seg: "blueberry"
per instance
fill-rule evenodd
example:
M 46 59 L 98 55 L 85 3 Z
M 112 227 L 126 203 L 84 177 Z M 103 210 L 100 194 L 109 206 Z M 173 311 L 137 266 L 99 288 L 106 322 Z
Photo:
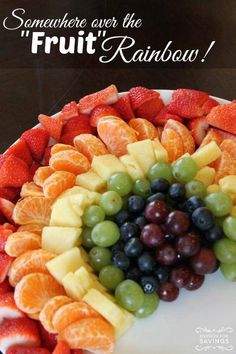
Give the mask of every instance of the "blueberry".
M 175 201 L 180 201 L 184 199 L 185 195 L 185 188 L 182 184 L 178 183 L 175 183 L 171 185 L 169 189 L 168 194 L 171 199 Z
M 165 194 L 161 192 L 156 192 L 158 193 L 153 194 L 146 199 L 147 203 L 157 200 L 166 201 L 166 196 Z
M 141 213 L 143 211 L 145 204 L 144 200 L 139 196 L 137 195 L 133 195 L 128 198 L 128 210 L 133 213 Z
M 205 232 L 205 239 L 210 242 L 215 242 L 219 240 L 223 237 L 223 231 L 221 227 L 217 224 L 215 224 L 215 225 Z
M 200 207 L 196 209 L 195 209 L 192 215 L 192 220 L 193 224 L 201 230 L 205 231 L 210 229 L 210 228 L 214 226 L 214 222 L 212 213 L 211 212 L 208 208 L 204 207 Z
M 152 257 L 150 253 L 146 252 L 144 252 L 138 259 L 138 266 L 141 272 L 148 274 L 152 273 L 155 267 L 155 261 L 153 257 Z
M 138 282 L 139 282 L 140 278 L 142 274 L 140 270 L 136 267 L 133 267 L 129 269 L 126 273 L 126 279 L 130 279 L 135 281 Z
M 139 227 L 142 231 L 143 227 L 147 224 L 147 218 L 146 220 L 145 216 L 141 216 L 143 215 L 139 216 L 133 220 L 133 224 L 134 223 L 139 226 Z
M 139 226 L 134 223 L 130 222 L 125 222 L 120 228 L 120 236 L 122 241 L 127 242 L 130 238 L 139 236 L 140 232 Z
M 121 211 L 117 213 L 114 217 L 114 220 L 117 225 L 118 223 L 118 226 L 120 226 L 124 223 L 130 220 L 130 213 L 126 210 L 121 210 Z
M 170 185 L 168 181 L 165 179 L 160 177 L 153 180 L 152 179 L 151 185 L 151 189 L 153 193 L 155 193 L 159 192 L 166 193 L 168 190 Z
M 164 266 L 158 266 L 160 267 L 156 268 L 153 274 L 157 280 L 161 283 L 163 283 L 167 282 L 169 275 L 169 268 Z
M 119 251 L 115 253 L 112 258 L 112 264 L 125 271 L 129 268 L 130 264 L 130 261 L 128 257 L 126 256 L 124 252 L 120 251 Z
M 119 241 L 115 243 L 115 244 L 111 246 L 111 250 L 112 254 L 114 254 L 118 252 L 119 251 L 123 251 L 125 244 L 123 241 L 119 240 Z
M 125 245 L 124 250 L 125 254 L 129 257 L 136 257 L 140 256 L 143 250 L 143 246 L 139 238 L 132 237 L 134 238 L 129 239 Z
M 200 197 L 196 196 L 193 196 L 188 199 L 187 200 L 185 203 L 186 211 L 190 214 L 191 214 L 195 211 L 194 210 L 200 207 L 203 207 L 204 206 L 204 202 L 203 201 Z
M 157 280 L 152 276 L 142 276 L 140 280 L 140 285 L 142 286 L 144 293 L 149 294 L 153 293 L 157 290 L 158 286 L 159 285 Z

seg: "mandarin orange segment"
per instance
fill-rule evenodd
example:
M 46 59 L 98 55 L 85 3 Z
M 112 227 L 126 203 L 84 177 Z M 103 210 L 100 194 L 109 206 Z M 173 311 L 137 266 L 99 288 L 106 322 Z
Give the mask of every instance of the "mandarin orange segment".
M 42 197 L 27 197 L 17 202 L 13 212 L 13 218 L 16 224 L 22 225 L 36 223 L 34 224 L 39 224 L 48 225 L 50 220 L 51 212 L 51 207 L 53 200 Z
M 179 134 L 182 139 L 183 144 L 184 148 L 184 153 L 187 153 L 192 154 L 195 150 L 195 143 L 193 138 L 190 132 L 187 127 L 183 124 L 175 120 L 171 119 L 169 119 L 166 124 L 165 127 L 165 128 L 172 129 Z
M 236 141 L 231 139 L 226 139 L 221 143 L 220 148 L 223 151 L 227 151 L 236 161 Z
M 27 231 L 39 234 L 40 236 L 42 233 L 42 231 L 45 225 L 41 224 L 27 224 L 25 225 L 21 225 L 18 229 L 18 231 Z
M 89 161 L 92 162 L 93 157 L 96 156 L 107 154 L 108 152 L 105 145 L 104 144 L 100 139 L 95 136 L 91 134 L 80 134 L 74 138 L 74 144 L 77 150 L 81 153 L 86 156 Z
M 57 333 L 52 323 L 52 320 L 57 310 L 61 308 L 64 305 L 71 303 L 72 301 L 69 297 L 61 295 L 62 296 L 56 296 L 50 299 L 44 306 L 40 313 L 39 319 L 46 330 L 50 333 Z
M 40 273 L 30 273 L 32 274 L 25 275 L 15 287 L 14 297 L 17 307 L 26 313 L 35 313 L 40 312 L 46 303 L 50 299 L 55 296 L 60 295 L 64 295 L 64 291 L 63 287 L 59 285 L 51 275 Z
M 158 132 L 156 128 L 152 123 L 145 119 L 141 118 L 134 118 L 129 121 L 129 126 L 138 132 L 137 138 L 139 139 L 137 140 L 142 140 L 149 139 L 153 140 L 156 138 L 158 138 Z
M 166 127 L 163 131 L 161 139 L 161 143 L 168 153 L 168 158 L 169 162 L 173 162 L 174 161 L 183 155 L 185 151 L 182 138 L 181 137 L 175 130 L 167 128 Z
M 33 182 L 26 182 L 22 187 L 20 195 L 23 199 L 24 198 L 31 196 L 43 196 L 43 192 L 41 187 L 37 185 Z
M 72 323 L 80 319 L 86 318 L 97 317 L 101 317 L 94 309 L 84 302 L 82 301 L 78 301 L 80 302 L 73 302 L 69 304 L 67 304 L 63 306 L 56 311 L 52 321 L 53 326 L 57 332 L 60 332 L 70 325 Z
M 27 314 L 28 317 L 34 320 L 40 321 L 39 320 L 39 314 L 40 314 L 38 311 L 37 313 L 29 314 Z
M 52 155 L 49 162 L 50 167 L 54 169 L 56 171 L 66 171 L 77 175 L 78 174 L 86 172 L 90 169 L 90 164 L 86 156 L 77 151 L 71 150 L 67 150 L 65 151 L 61 151 L 57 153 Z
M 201 147 L 205 146 L 206 145 L 212 141 L 215 141 L 218 146 L 220 146 L 220 144 L 221 144 L 223 140 L 222 137 L 216 130 L 210 129 L 207 133 L 202 142 L 200 146 Z
M 17 257 L 26 252 L 31 250 L 35 250 L 41 248 L 41 236 L 35 233 L 24 231 L 22 232 L 16 232 L 11 234 L 8 238 L 5 246 L 5 250 L 7 254 L 13 257 Z
M 104 117 L 99 120 L 97 128 L 100 139 L 105 143 L 109 152 L 117 156 L 123 155 L 127 153 L 127 145 L 137 141 L 137 134 L 134 129 L 133 129 L 126 123 L 122 119 L 115 117 Z
M 215 166 L 216 170 L 215 183 L 218 183 L 220 179 L 228 175 L 236 175 L 236 161 L 228 151 L 223 151 L 221 157 L 216 161 Z
M 50 252 L 46 251 L 42 249 L 38 249 L 40 250 L 35 250 L 26 252 L 14 260 L 11 266 L 9 273 L 9 281 L 12 286 L 15 287 L 20 280 L 26 275 L 30 274 L 31 273 L 40 273 L 49 274 L 48 270 L 46 267 L 46 263 L 55 257 L 56 255 Z
M 44 182 L 54 171 L 51 167 L 47 166 L 41 166 L 43 167 L 39 167 L 36 171 L 33 178 L 34 183 L 39 186 L 42 187 Z
M 74 150 L 74 151 L 76 150 L 75 147 L 74 147 L 70 145 L 59 143 L 54 145 L 53 145 L 51 149 L 51 156 L 59 152 L 69 150 Z
M 69 172 L 63 171 L 56 171 L 44 181 L 43 187 L 43 191 L 46 198 L 57 198 L 61 193 L 67 189 L 72 187 L 75 185 L 76 179 L 75 175 Z
M 113 327 L 105 320 L 102 318 L 85 318 L 73 323 L 69 326 L 59 333 L 58 339 L 67 341 L 71 349 L 81 348 L 81 349 L 89 351 L 93 353 L 99 353 L 108 354 L 113 352 L 114 350 L 115 336 Z

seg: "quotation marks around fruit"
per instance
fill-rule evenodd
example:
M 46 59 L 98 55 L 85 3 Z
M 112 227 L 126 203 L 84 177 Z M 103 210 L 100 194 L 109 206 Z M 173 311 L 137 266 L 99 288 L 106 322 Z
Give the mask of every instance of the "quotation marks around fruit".
M 195 350 L 199 352 L 199 351 L 203 351 L 205 352 L 210 351 L 211 354 L 214 349 L 216 352 L 223 351 L 234 351 L 233 338 L 235 339 L 235 336 L 233 335 L 234 329 L 231 327 L 223 327 L 216 329 L 209 329 L 206 327 L 198 327 L 194 330 L 198 336 L 198 344 L 195 345 Z

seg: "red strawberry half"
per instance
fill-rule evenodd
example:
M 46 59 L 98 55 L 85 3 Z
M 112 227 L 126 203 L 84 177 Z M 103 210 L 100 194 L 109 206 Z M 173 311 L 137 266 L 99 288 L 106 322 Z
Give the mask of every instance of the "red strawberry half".
M 236 103 L 228 103 L 230 104 L 221 105 L 214 107 L 207 116 L 206 118 L 209 124 L 214 127 L 219 128 L 226 131 L 230 133 L 236 134 Z
M 209 125 L 205 117 L 200 117 L 191 120 L 188 125 L 188 127 L 194 139 L 196 144 L 199 145 L 201 144 L 203 140 L 206 135 L 209 128 Z
M 7 293 L 0 295 L 0 324 L 4 319 L 21 318 L 25 317 L 25 314 L 17 308 L 17 307 L 14 300 L 14 293 L 12 292 L 7 292 Z
M 0 198 L 0 210 L 2 213 L 7 219 L 9 221 L 12 223 L 14 223 L 13 218 L 12 220 L 13 211 L 15 206 L 16 205 L 11 202 L 3 198 Z
M 169 113 L 168 112 L 168 106 L 164 106 L 155 117 L 153 121 L 153 123 L 157 125 L 164 126 L 170 118 L 171 119 L 181 122 L 179 123 L 183 123 L 183 119 L 177 115 L 176 115 Z
M 214 131 L 222 137 L 222 142 L 225 139 L 229 139 L 236 140 L 236 133 L 235 135 L 228 132 L 226 132 L 220 129 L 214 128 L 212 128 L 210 129 Z
M 7 187 L 0 187 L 0 198 L 2 198 L 6 199 L 10 201 L 14 201 L 19 194 L 20 190 L 19 188 Z
M 94 108 L 91 113 L 90 118 L 90 125 L 93 127 L 97 127 L 97 126 L 99 119 L 105 116 L 113 116 L 120 117 L 120 115 L 115 108 L 105 104 L 101 105 L 99 105 Z
M 22 139 L 24 139 L 28 146 L 34 159 L 37 161 L 39 161 L 43 158 L 44 152 L 45 149 L 48 144 L 49 139 L 49 135 L 47 131 L 44 129 L 39 128 L 36 128 L 28 130 L 22 134 Z
M 6 354 L 50 354 L 50 353 L 47 349 L 43 348 L 39 348 L 33 347 L 32 348 L 26 347 L 20 345 L 11 347 L 7 350 Z
M 125 121 L 128 121 L 135 117 L 131 104 L 129 93 L 119 98 L 118 100 L 113 106 L 115 109 Z
M 51 137 L 58 141 L 59 141 L 60 137 L 61 137 L 61 133 L 63 125 L 63 124 L 62 120 L 53 118 L 42 114 L 40 114 L 38 118 L 38 119 L 41 124 Z
M 154 97 L 140 105 L 135 112 L 137 117 L 145 118 L 150 121 L 154 123 L 155 122 L 155 118 L 159 111 L 163 108 L 164 104 L 161 98 L 157 97 Z
M 0 183 L 1 187 L 21 187 L 24 183 L 29 181 L 31 177 L 29 169 L 27 164 L 22 160 L 18 158 L 14 155 L 7 155 L 9 156 L 5 156 L 0 168 Z
M 4 294 L 12 290 L 12 288 L 9 282 L 8 278 L 7 278 L 1 283 L 0 284 L 0 295 Z
M 94 128 L 90 126 L 89 120 L 89 116 L 84 114 L 80 114 L 75 118 L 73 118 L 67 121 L 63 128 L 61 137 L 60 142 L 66 144 L 73 145 L 73 143 L 74 137 L 80 134 L 87 134 L 85 133 L 91 134 L 94 132 Z
M 129 91 L 129 95 L 131 102 L 132 108 L 134 111 L 141 106 L 141 105 L 154 98 L 159 98 L 160 94 L 157 92 L 153 90 L 147 88 L 145 87 L 140 86 L 132 88 Z
M 62 108 L 63 117 L 62 115 L 63 120 L 66 120 L 77 117 L 79 113 L 78 107 L 76 102 L 74 101 L 72 101 L 68 103 Z
M 51 156 L 51 152 L 52 146 L 48 147 L 46 147 L 44 154 L 43 161 L 45 166 L 48 166 L 49 165 L 49 161 Z
M 211 110 L 214 107 L 220 104 L 219 103 L 219 102 L 214 99 L 210 97 L 205 101 L 205 102 L 202 107 L 202 108 L 204 111 L 204 115 L 208 114 Z
M 0 284 L 5 281 L 6 277 L 7 277 L 11 264 L 13 260 L 13 258 L 9 256 L 5 253 L 0 253 Z M 0 332 L 1 334 L 1 330 Z
M 23 139 L 20 139 L 10 147 L 8 149 L 5 153 L 4 155 L 7 155 L 12 154 L 22 160 L 29 166 L 32 164 L 32 158 L 31 153 L 26 143 Z
M 63 341 L 59 341 L 56 346 L 53 352 L 51 353 L 54 354 L 70 354 L 70 348 L 68 344 L 66 343 L 68 342 Z
M 53 351 L 56 346 L 57 342 L 56 338 L 56 334 L 51 333 L 47 332 L 45 328 L 43 326 L 39 320 L 37 323 L 41 339 L 42 346 L 46 348 L 51 352 Z

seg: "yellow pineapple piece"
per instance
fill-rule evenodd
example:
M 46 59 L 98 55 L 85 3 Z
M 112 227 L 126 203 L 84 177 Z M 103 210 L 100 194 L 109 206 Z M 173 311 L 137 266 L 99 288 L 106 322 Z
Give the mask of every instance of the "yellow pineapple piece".
M 61 194 L 57 201 L 66 197 L 75 197 L 76 195 L 80 195 L 84 197 L 85 198 L 84 202 L 86 206 L 93 204 L 98 204 L 100 199 L 100 193 L 92 191 L 89 190 L 80 186 L 76 186 L 67 190 Z
M 220 186 L 217 184 L 212 184 L 208 186 L 207 189 L 207 193 L 209 194 L 217 192 L 220 192 L 221 190 Z
M 226 193 L 231 197 L 233 204 L 236 204 L 236 193 Z
M 142 179 L 145 177 L 143 172 L 136 160 L 135 161 L 134 157 L 128 154 L 127 154 L 120 157 L 120 161 L 123 163 L 126 168 L 128 173 L 134 181 L 138 179 Z
M 221 179 L 220 178 L 219 184 L 221 188 L 222 191 L 226 193 L 236 193 L 236 175 L 229 175 L 225 177 Z
M 168 153 L 167 151 L 162 145 L 158 138 L 157 138 L 153 140 L 152 143 L 154 151 L 154 152 L 157 162 L 168 162 Z
M 78 278 L 74 273 L 70 272 L 62 279 L 62 283 L 66 292 L 67 295 L 74 300 L 77 301 L 81 300 L 84 295 L 86 294 L 86 290 L 81 284 Z
M 199 170 L 197 174 L 194 178 L 196 180 L 198 180 L 202 182 L 205 186 L 206 187 L 212 185 L 215 179 L 216 172 L 215 169 L 208 166 L 205 166 Z
M 234 206 L 231 210 L 230 215 L 236 217 L 236 205 L 234 205 Z
M 42 237 L 42 248 L 48 251 L 52 252 L 56 254 L 60 254 L 72 248 L 81 244 L 81 239 L 80 237 L 82 230 L 81 228 L 65 227 L 52 226 L 48 226 L 43 228 Z
M 147 140 L 144 140 L 129 144 L 127 146 L 128 153 L 135 159 L 145 174 L 146 174 L 150 167 L 154 165 L 156 162 L 156 158 L 152 142 L 150 139 L 145 139 Z
M 83 187 L 91 191 L 95 191 L 96 192 L 104 190 L 106 186 L 106 181 L 105 181 L 96 173 L 92 170 L 89 170 L 88 172 L 81 174 L 76 177 L 76 185 Z
M 104 294 L 93 288 L 88 291 L 88 293 L 83 297 L 83 301 L 84 301 L 92 307 L 99 313 L 109 322 L 111 323 L 115 330 L 117 337 L 121 336 L 124 332 L 128 330 L 132 324 L 134 320 L 134 316 L 130 313 L 120 307 L 116 302 L 111 300 L 106 294 Z
M 222 153 L 215 141 L 211 141 L 211 142 L 204 146 L 199 148 L 191 155 L 192 159 L 196 162 L 199 167 L 200 168 L 201 168 L 208 165 L 214 161 L 221 156 Z
M 117 172 L 127 172 L 125 167 L 117 157 L 111 154 L 105 154 L 107 155 L 95 156 L 94 157 L 92 161 L 92 168 L 105 182 L 109 179 L 111 175 Z
M 52 209 L 52 211 L 50 221 L 50 226 L 56 226 L 73 227 L 80 228 L 82 225 L 82 221 L 80 216 L 74 212 L 74 211 L 70 203 L 69 198 L 61 198 L 63 199 L 59 199 L 53 204 Z
M 98 277 L 90 272 L 83 266 L 82 266 L 74 273 L 77 278 L 86 290 L 86 292 L 91 288 L 93 287 L 102 292 L 106 292 L 106 288 L 98 281 Z

